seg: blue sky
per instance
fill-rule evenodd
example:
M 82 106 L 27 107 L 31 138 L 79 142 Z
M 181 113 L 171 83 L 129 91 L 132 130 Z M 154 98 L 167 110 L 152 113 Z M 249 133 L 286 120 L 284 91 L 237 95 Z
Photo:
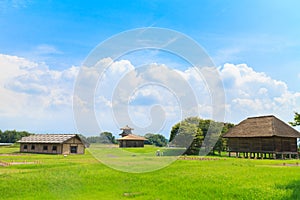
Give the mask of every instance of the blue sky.
M 171 29 L 187 35 L 199 43 L 213 60 L 224 78 L 233 77 L 230 81 L 237 80 L 232 84 L 237 84 L 239 79 L 231 73 L 235 70 L 243 70 L 257 78 L 250 81 L 252 85 L 245 96 L 232 96 L 237 93 L 244 95 L 243 91 L 237 92 L 237 86 L 230 88 L 225 88 L 229 101 L 228 105 L 240 102 L 250 102 L 274 107 L 273 100 L 283 102 L 276 109 L 268 110 L 267 114 L 275 114 L 287 121 L 292 119 L 294 110 L 300 110 L 298 104 L 298 96 L 300 80 L 300 26 L 299 1 L 239 1 L 235 0 L 227 1 L 111 1 L 62 1 L 6 0 L 0 2 L 0 53 L 3 57 L 0 61 L 0 68 L 4 94 L 0 96 L 8 101 L 0 103 L 2 113 L 0 117 L 1 129 L 21 129 L 40 132 L 75 132 L 72 110 L 65 107 L 64 103 L 70 102 L 76 67 L 80 66 L 89 53 L 93 49 L 100 43 L 114 35 L 126 30 L 143 27 L 159 27 Z M 228 120 L 235 122 L 242 120 L 248 113 L 244 115 L 236 115 L 234 110 L 238 107 L 230 109 Z M 254 96 L 257 92 L 253 91 L 253 96 L 249 95 L 251 88 L 256 88 L 260 85 L 261 92 L 268 91 L 268 98 Z M 283 92 L 293 100 L 289 105 L 277 92 L 286 86 Z M 29 107 L 24 113 L 11 109 L 19 107 Z M 20 101 L 15 102 L 11 100 L 16 92 Z M 34 97 L 38 101 L 29 106 L 28 101 Z M 262 106 L 256 114 L 263 114 L 266 109 Z M 23 117 L 30 118 L 30 122 L 19 122 Z M 270 88 L 279 82 L 283 82 L 278 87 Z M 148 96 L 147 103 L 155 97 Z M 266 82 L 262 80 L 268 80 L 267 87 L 263 87 Z M 157 58 L 161 63 L 165 59 Z M 34 110 L 32 116 L 27 113 Z M 145 97 L 138 98 L 141 102 Z M 247 67 L 239 65 L 244 63 Z M 246 110 L 251 108 L 242 107 Z M 24 70 L 27 66 L 29 70 Z

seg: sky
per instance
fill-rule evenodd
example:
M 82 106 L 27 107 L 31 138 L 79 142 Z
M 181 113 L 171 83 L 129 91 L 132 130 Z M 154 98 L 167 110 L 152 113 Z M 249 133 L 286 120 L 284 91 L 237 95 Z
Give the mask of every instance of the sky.
M 0 130 L 10 129 L 23 130 L 38 133 L 84 133 L 78 127 L 73 109 L 74 90 L 78 76 L 83 64 L 92 51 L 100 44 L 117 34 L 137 28 L 154 27 L 164 28 L 182 33 L 200 45 L 215 64 L 223 84 L 225 97 L 225 110 L 224 121 L 236 123 L 250 116 L 267 115 L 274 115 L 286 122 L 293 120 L 294 111 L 300 111 L 300 25 L 299 1 L 254 0 L 250 1 L 218 1 L 212 0 L 190 1 L 65 1 L 3 0 L 0 4 Z M 171 126 L 182 119 L 182 110 L 178 101 L 178 95 L 169 90 L 181 80 L 189 84 L 194 92 L 200 117 L 211 118 L 212 109 L 210 93 L 203 80 L 186 61 L 166 52 L 151 50 L 145 50 L 125 55 L 118 59 L 104 58 L 99 63 L 111 62 L 110 66 L 101 81 L 97 72 L 93 73 L 98 84 L 94 95 L 95 99 L 94 112 L 101 131 L 112 131 L 116 136 L 119 132 L 118 127 L 126 125 L 127 118 L 122 118 L 123 107 L 118 110 L 118 96 L 114 96 L 114 89 L 127 89 L 119 86 L 122 81 L 138 80 L 135 84 L 148 80 L 157 81 L 157 75 L 160 74 L 160 80 L 167 80 L 170 88 L 150 84 L 136 87 L 129 97 L 127 109 L 131 122 L 127 122 L 142 134 L 146 131 L 161 133 L 168 137 Z M 153 123 L 160 127 L 152 127 Z M 147 65 L 144 69 L 142 65 Z

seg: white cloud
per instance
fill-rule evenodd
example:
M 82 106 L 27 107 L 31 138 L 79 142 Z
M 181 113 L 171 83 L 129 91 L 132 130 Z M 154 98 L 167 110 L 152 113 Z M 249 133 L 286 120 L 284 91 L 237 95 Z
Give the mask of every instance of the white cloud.
M 71 67 L 65 70 L 60 71 L 48 69 L 48 66 L 43 63 L 36 63 L 20 57 L 0 54 L 0 99 L 0 116 L 2 123 L 5 117 L 9 117 L 10 120 L 22 118 L 26 121 L 28 121 L 28 125 L 22 129 L 32 130 L 36 128 L 31 125 L 35 119 L 40 122 L 50 120 L 55 121 L 64 119 L 62 120 L 72 121 L 72 97 L 74 81 L 77 75 L 78 67 Z M 44 131 L 52 129 L 49 127 L 44 129 Z M 15 121 L 17 129 L 19 122 Z
M 167 136 L 172 125 L 186 116 L 200 115 L 205 118 L 211 118 L 213 109 L 217 109 L 212 104 L 212 98 L 210 90 L 214 90 L 218 86 L 213 85 L 213 88 L 208 88 L 207 83 L 213 77 L 205 76 L 205 69 L 198 71 L 193 68 L 189 68 L 184 71 L 168 68 L 168 66 L 154 63 L 143 67 L 135 68 L 129 60 L 114 61 L 109 58 L 105 58 L 97 63 L 96 67 L 81 67 L 81 76 L 76 77 L 80 68 L 73 66 L 64 70 L 51 70 L 46 64 L 33 62 L 19 57 L 0 54 L 0 123 L 5 124 L 15 124 L 15 128 L 22 127 L 29 130 L 53 130 L 53 126 L 58 130 L 76 130 L 73 121 L 72 101 L 74 101 L 88 112 L 95 112 L 98 122 L 103 130 L 110 130 L 116 133 L 119 126 L 130 125 L 136 127 L 136 131 L 141 134 L 150 129 L 160 131 L 161 128 Z M 289 91 L 287 84 L 282 81 L 274 80 L 266 74 L 255 70 L 245 64 L 227 64 L 217 69 L 223 82 L 226 96 L 226 121 L 238 122 L 249 116 L 269 114 L 274 114 L 286 121 L 293 117 L 293 111 L 300 111 L 300 93 Z M 73 86 L 76 79 L 84 82 L 77 89 L 87 94 L 86 98 L 73 97 Z M 109 66 L 102 75 L 98 68 L 102 66 Z M 94 100 L 95 105 L 90 105 Z M 98 83 L 96 89 L 94 83 Z M 89 101 L 90 96 L 93 101 Z M 20 122 L 20 118 L 25 120 Z
M 232 64 L 225 64 L 224 66 L 219 68 L 220 73 L 223 80 L 227 98 L 227 102 L 230 106 L 230 115 L 229 120 L 237 122 L 248 116 L 252 116 L 268 114 L 272 114 L 276 115 L 284 120 L 290 120 L 293 115 L 293 111 L 299 110 L 300 94 L 299 92 L 295 92 L 289 91 L 287 84 L 282 81 L 275 80 L 264 73 L 254 71 L 253 69 L 245 64 L 234 65 Z

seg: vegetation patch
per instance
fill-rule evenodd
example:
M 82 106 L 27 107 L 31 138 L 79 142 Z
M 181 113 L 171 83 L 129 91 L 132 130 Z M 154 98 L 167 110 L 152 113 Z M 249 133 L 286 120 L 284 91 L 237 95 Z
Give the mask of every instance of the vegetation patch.
M 134 199 L 138 200 L 167 199 L 268 199 L 300 199 L 300 168 L 292 166 L 298 164 L 300 160 L 259 160 L 209 156 L 199 162 L 192 159 L 198 156 L 186 156 L 186 160 L 177 160 L 171 164 L 159 170 L 143 173 L 128 173 L 115 170 L 103 164 L 96 159 L 87 151 L 85 155 L 70 155 L 66 157 L 62 155 L 24 154 L 21 156 L 2 156 L 1 154 L 4 150 L 8 154 L 7 148 L 0 146 L 0 160 L 6 162 L 40 161 L 43 164 L 17 165 L 12 165 L 5 167 L 0 167 L 0 189 L 1 199 L 62 199 L 66 200 L 71 199 Z M 158 157 L 152 154 L 145 158 L 145 165 L 151 159 L 155 158 L 160 159 L 165 157 Z M 128 157 L 120 157 L 115 160 L 124 165 L 124 161 Z M 16 152 L 18 148 L 10 148 L 11 153 Z M 135 149 L 132 153 L 138 156 L 139 152 Z M 149 150 L 152 147 L 145 147 Z M 157 148 L 153 146 L 153 151 Z M 286 162 L 285 166 L 281 165 Z

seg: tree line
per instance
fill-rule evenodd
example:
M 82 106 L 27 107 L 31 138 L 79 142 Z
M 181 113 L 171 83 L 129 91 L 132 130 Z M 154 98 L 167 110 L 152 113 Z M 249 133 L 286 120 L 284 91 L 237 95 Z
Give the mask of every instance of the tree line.
M 162 135 L 153 133 L 148 133 L 144 136 L 147 140 L 145 144 L 153 145 L 161 147 L 169 145 L 172 146 L 185 147 L 186 149 L 185 154 L 191 155 L 195 155 L 199 154 L 200 149 L 204 142 L 204 137 L 209 144 L 209 140 L 216 141 L 215 145 L 210 149 L 210 153 L 214 154 L 216 151 L 219 153 L 226 150 L 227 146 L 227 139 L 222 137 L 227 131 L 235 125 L 230 123 L 217 122 L 213 120 L 206 119 L 202 119 L 198 117 L 189 117 L 177 123 L 172 127 L 170 134 L 169 140 Z M 23 137 L 35 134 L 25 131 L 7 130 L 3 132 L 0 129 L 0 143 L 15 143 Z M 89 143 L 108 143 L 117 144 L 117 141 L 115 137 L 111 132 L 103 132 L 96 136 L 84 137 L 83 135 L 79 135 L 83 140 Z M 294 121 L 289 123 L 293 126 L 300 126 L 300 114 L 295 111 Z
M 31 135 L 33 133 L 31 133 L 24 131 L 8 130 L 7 130 L 3 132 L 0 129 L 0 143 L 14 143 L 21 139 L 23 137 Z
M 81 137 L 87 141 L 89 143 L 93 143 L 112 144 L 117 144 L 117 141 L 115 137 L 111 132 L 102 132 L 98 135 L 100 136 L 93 136 L 85 137 L 81 135 Z M 148 133 L 143 136 L 147 139 L 145 142 L 145 144 L 153 145 L 157 146 L 162 147 L 167 145 L 168 141 L 163 135 L 159 134 Z

